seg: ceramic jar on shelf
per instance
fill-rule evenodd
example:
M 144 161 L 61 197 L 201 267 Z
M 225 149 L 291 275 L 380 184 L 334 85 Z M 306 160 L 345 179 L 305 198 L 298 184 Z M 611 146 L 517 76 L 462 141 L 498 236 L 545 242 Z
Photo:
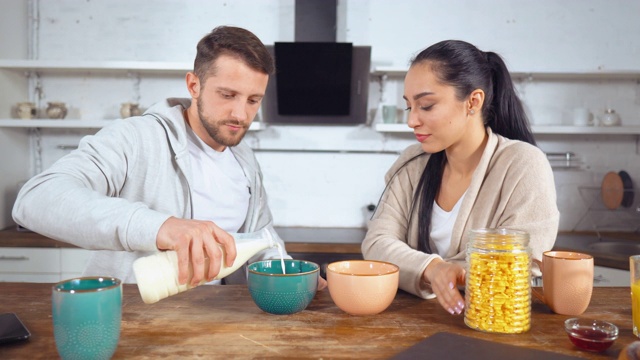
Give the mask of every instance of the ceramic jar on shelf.
M 121 103 L 120 114 L 122 118 L 127 118 L 133 116 L 140 116 L 143 112 L 138 103 L 130 102 Z
M 63 119 L 67 114 L 67 110 L 66 106 L 64 102 L 48 102 L 48 107 L 46 108 L 46 112 L 47 118 L 54 119 Z
M 618 113 L 616 113 L 614 109 L 608 108 L 607 108 L 604 113 L 600 118 L 599 125 L 604 126 L 620 126 L 621 124 L 621 119 Z
M 36 115 L 36 107 L 35 103 L 31 102 L 20 102 L 16 104 L 16 113 L 19 119 L 33 119 Z

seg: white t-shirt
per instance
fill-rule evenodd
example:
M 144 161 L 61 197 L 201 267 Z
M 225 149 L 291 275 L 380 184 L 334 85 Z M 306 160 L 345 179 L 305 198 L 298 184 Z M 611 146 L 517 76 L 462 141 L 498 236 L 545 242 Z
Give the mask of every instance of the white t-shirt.
M 466 194 L 466 191 L 456 203 L 450 213 L 444 210 L 434 201 L 432 212 L 431 223 L 430 237 L 435 245 L 435 249 L 432 249 L 433 252 L 443 257 L 445 257 L 450 247 L 453 227 L 458 214 L 462 202 Z
M 191 190 L 193 209 L 193 219 L 202 220 L 210 220 L 227 232 L 238 232 L 246 218 L 250 199 L 249 183 L 240 165 L 228 147 L 222 152 L 215 151 L 207 145 L 187 126 L 188 140 L 188 148 L 191 159 L 192 179 Z

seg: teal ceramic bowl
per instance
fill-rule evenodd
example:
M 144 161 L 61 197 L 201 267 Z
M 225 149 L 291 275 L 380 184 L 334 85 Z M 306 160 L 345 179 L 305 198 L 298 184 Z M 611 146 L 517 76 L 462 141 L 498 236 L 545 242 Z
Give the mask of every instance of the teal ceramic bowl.
M 268 313 L 279 315 L 292 314 L 304 310 L 312 300 L 316 293 L 319 275 L 319 266 L 315 263 L 302 260 L 284 260 L 285 266 L 285 273 L 283 273 L 280 259 L 258 261 L 249 265 L 248 286 L 252 299 L 260 309 Z

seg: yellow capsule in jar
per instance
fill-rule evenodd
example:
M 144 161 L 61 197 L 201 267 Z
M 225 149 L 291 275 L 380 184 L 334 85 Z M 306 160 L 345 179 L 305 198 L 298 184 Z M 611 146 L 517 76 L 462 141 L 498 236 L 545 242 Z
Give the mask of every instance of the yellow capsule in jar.
M 465 312 L 465 323 L 472 328 L 488 332 L 513 333 L 519 333 L 530 330 L 530 310 L 531 304 L 530 281 L 530 251 L 528 247 L 528 233 L 516 230 L 500 229 L 480 229 L 471 232 L 467 250 L 467 262 L 468 268 L 466 281 L 467 287 L 465 294 L 466 307 Z

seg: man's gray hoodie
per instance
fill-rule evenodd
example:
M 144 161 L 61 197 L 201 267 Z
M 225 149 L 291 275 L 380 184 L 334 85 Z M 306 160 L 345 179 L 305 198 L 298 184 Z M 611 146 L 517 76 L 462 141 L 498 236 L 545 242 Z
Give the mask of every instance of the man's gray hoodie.
M 141 116 L 117 120 L 94 135 L 83 137 L 78 148 L 56 162 L 48 169 L 30 179 L 19 192 L 12 214 L 17 223 L 42 235 L 87 249 L 95 250 L 83 275 L 111 275 L 129 283 L 136 282 L 131 268 L 134 260 L 158 251 L 156 247 L 156 236 L 162 224 L 171 216 L 187 219 L 192 218 L 190 157 L 187 148 L 187 133 L 182 111 L 190 105 L 190 99 L 168 99 L 151 107 Z M 251 149 L 244 142 L 230 149 L 240 164 L 250 184 L 250 200 L 247 216 L 239 232 L 252 232 L 272 224 L 272 216 L 268 206 L 259 165 Z M 268 249 L 249 261 L 279 257 L 277 249 Z M 242 282 L 246 279 L 244 271 L 238 271 L 227 278 L 228 282 Z

